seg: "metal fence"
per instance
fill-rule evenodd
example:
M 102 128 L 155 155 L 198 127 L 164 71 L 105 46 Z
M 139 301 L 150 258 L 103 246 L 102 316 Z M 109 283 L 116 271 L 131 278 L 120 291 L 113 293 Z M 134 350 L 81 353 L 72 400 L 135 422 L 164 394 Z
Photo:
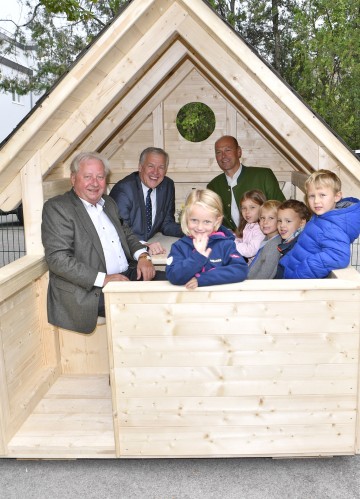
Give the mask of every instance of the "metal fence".
M 26 254 L 24 235 L 24 228 L 20 223 L 16 215 L 14 214 L 4 215 L 6 214 L 0 214 L 0 267 L 2 267 Z

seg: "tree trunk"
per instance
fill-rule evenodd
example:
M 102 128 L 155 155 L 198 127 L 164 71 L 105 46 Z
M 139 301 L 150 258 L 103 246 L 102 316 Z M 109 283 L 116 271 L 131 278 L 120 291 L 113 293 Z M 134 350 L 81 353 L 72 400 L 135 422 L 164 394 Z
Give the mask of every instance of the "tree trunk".
M 281 47 L 279 27 L 279 5 L 281 0 L 272 0 L 272 29 L 274 40 L 274 58 L 273 65 L 276 70 L 280 72 L 281 64 Z

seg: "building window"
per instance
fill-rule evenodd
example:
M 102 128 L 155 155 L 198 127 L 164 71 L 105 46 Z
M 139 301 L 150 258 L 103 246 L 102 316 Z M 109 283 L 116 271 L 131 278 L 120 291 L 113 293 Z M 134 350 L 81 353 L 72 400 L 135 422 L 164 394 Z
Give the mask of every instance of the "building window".
M 12 91 L 12 102 L 18 104 L 22 104 L 23 106 L 23 96 L 19 94 L 15 91 Z

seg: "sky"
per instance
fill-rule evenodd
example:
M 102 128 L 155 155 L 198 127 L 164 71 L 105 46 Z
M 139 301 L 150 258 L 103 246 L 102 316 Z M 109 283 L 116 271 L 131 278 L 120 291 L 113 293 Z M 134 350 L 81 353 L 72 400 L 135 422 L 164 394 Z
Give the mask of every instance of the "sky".
M 0 20 L 7 19 L 11 19 L 18 23 L 23 22 L 23 16 L 26 12 L 26 8 L 22 7 L 18 0 L 2 0 L 0 3 Z M 9 22 L 0 21 L 0 27 L 12 33 L 14 31 L 14 27 L 13 23 Z

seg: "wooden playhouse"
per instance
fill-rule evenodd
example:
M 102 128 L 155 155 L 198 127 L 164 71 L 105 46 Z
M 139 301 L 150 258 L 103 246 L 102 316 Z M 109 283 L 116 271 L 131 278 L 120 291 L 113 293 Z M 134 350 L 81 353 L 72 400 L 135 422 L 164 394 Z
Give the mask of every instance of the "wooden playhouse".
M 341 141 L 203 0 L 135 0 L 111 23 L 3 145 L 0 151 L 0 204 L 4 211 L 24 202 L 26 256 L 0 269 L 0 456 L 26 458 L 204 457 L 229 456 L 316 456 L 353 454 L 360 451 L 359 341 L 360 337 L 360 274 L 353 268 L 341 270 L 324 280 L 254 281 L 188 291 L 165 282 L 113 283 L 106 287 L 107 320 L 88 336 L 49 326 L 46 314 L 47 271 L 40 234 L 43 200 L 69 188 L 69 162 L 79 150 L 97 150 L 109 157 L 112 167 L 111 184 L 136 169 L 140 150 L 150 145 L 166 148 L 170 155 L 169 176 L 175 180 L 178 207 L 192 187 L 203 186 L 218 173 L 213 151 L 214 141 L 223 134 L 236 135 L 243 148 L 245 164 L 272 167 L 287 196 L 301 196 L 301 177 L 322 167 L 334 170 L 342 179 L 344 194 L 360 197 L 360 163 Z M 175 127 L 178 109 L 190 102 L 202 102 L 212 109 L 216 119 L 215 130 L 207 140 L 196 143 L 186 141 Z

